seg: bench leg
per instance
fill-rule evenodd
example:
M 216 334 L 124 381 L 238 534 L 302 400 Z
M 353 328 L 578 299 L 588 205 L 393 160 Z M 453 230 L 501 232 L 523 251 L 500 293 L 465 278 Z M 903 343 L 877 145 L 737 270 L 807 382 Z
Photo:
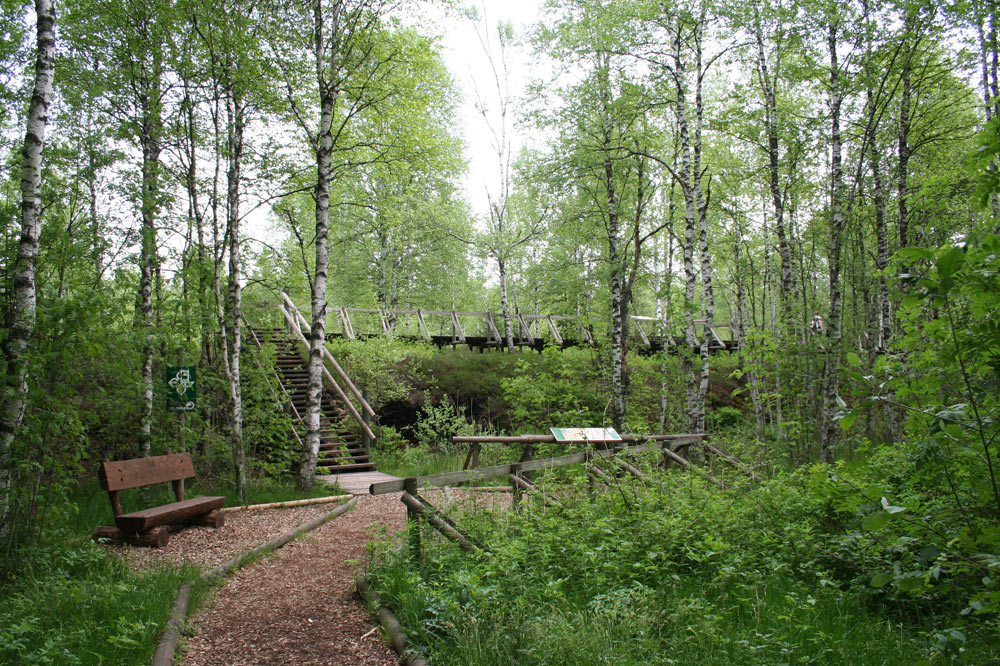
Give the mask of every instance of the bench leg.
M 213 511 L 194 518 L 187 522 L 187 524 L 192 525 L 205 526 L 215 528 L 219 528 L 225 526 L 225 514 L 219 511 Z
M 107 540 L 113 544 L 125 544 L 158 548 L 165 547 L 169 540 L 169 531 L 166 526 L 155 527 L 142 533 L 129 533 L 112 526 L 98 526 L 91 535 L 94 540 Z

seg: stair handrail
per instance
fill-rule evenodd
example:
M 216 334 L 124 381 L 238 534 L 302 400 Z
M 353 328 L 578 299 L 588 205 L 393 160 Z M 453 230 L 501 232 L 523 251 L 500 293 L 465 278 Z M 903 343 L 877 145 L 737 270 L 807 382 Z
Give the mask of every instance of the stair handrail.
M 357 410 L 344 391 L 332 376 L 328 369 L 324 365 L 322 369 L 325 377 L 338 394 L 352 416 L 357 422 L 368 437 L 373 441 L 377 439 L 374 433 Z M 291 313 L 283 304 L 280 308 L 290 327 L 297 336 L 300 342 L 308 348 L 310 346 L 301 329 L 297 324 Z M 367 402 L 362 399 L 363 405 L 367 405 Z
M 288 399 L 288 403 L 299 422 L 304 424 L 304 420 L 299 413 L 292 400 L 291 397 L 285 388 L 279 374 L 275 372 L 279 387 L 284 395 Z M 250 327 L 244 318 L 244 324 L 249 331 L 258 348 L 262 348 L 262 344 L 252 327 Z M 293 424 L 292 431 L 294 436 L 300 447 L 305 447 Z M 259 361 L 253 356 L 255 363 L 259 369 L 264 369 Z M 273 388 L 269 383 L 269 388 L 277 401 L 278 397 Z
M 375 417 L 375 412 L 358 388 L 332 355 L 324 342 L 323 349 L 325 359 L 331 364 L 350 389 L 352 393 L 358 400 L 363 410 L 371 417 Z M 291 312 L 294 312 L 297 321 L 300 320 L 301 324 L 296 323 L 295 325 L 300 335 L 305 336 L 302 332 L 302 325 L 309 329 L 309 323 L 296 305 L 291 300 L 288 295 L 282 292 L 283 299 Z

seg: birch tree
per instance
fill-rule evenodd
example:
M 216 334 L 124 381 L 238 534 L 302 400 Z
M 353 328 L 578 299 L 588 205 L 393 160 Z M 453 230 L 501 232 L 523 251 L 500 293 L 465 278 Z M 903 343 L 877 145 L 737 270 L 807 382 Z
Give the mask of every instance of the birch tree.
M 318 125 L 309 124 L 303 115 L 297 114 L 300 124 L 306 131 L 315 154 L 316 180 L 313 195 L 315 203 L 315 261 L 311 283 L 311 320 L 307 399 L 305 451 L 299 468 L 298 485 L 302 488 L 310 487 L 314 478 L 321 435 L 320 431 L 325 343 L 331 199 L 331 185 L 335 172 L 348 173 L 367 163 L 378 160 L 383 149 L 374 138 L 354 135 L 352 131 L 359 116 L 376 112 L 393 99 L 394 90 L 379 87 L 385 77 L 404 63 L 395 61 L 395 52 L 382 25 L 383 17 L 395 7 L 394 3 L 380 0 L 316 0 L 310 5 L 312 32 L 310 49 L 318 96 Z
M 5 327 L 9 330 L 3 348 L 6 371 L 2 408 L 0 412 L 0 537 L 7 538 L 11 530 L 10 513 L 14 467 L 12 444 L 21 426 L 28 396 L 28 351 L 36 320 L 35 278 L 41 223 L 40 189 L 41 185 L 42 156 L 55 70 L 55 6 L 53 0 L 35 0 L 36 38 L 34 83 L 26 121 L 21 160 L 21 192 L 20 237 L 13 277 L 14 299 L 5 315 Z
M 155 350 L 154 282 L 159 263 L 157 229 L 164 198 L 161 157 L 164 147 L 167 99 L 170 88 L 167 44 L 176 25 L 175 7 L 170 3 L 152 5 L 134 0 L 122 3 L 94 0 L 76 5 L 66 23 L 70 41 L 80 64 L 81 79 L 100 93 L 101 102 L 138 149 L 139 182 L 137 196 L 140 222 L 139 293 L 142 344 L 141 363 L 142 413 L 139 426 L 140 456 L 151 455 L 154 388 L 153 373 Z

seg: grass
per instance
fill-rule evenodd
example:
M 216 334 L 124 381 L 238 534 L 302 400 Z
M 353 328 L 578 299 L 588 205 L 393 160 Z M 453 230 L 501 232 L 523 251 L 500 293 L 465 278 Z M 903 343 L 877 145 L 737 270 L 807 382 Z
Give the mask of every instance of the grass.
M 74 547 L 44 550 L 34 554 L 32 561 L 16 582 L 6 585 L 2 590 L 4 602 L 0 608 L 0 664 L 147 664 L 151 657 L 162 625 L 168 615 L 179 585 L 186 580 L 197 579 L 197 570 L 190 566 L 184 568 L 162 567 L 142 572 L 131 571 L 121 559 L 109 556 L 97 545 L 89 541 Z M 203 585 L 199 582 L 197 594 L 202 594 Z
M 411 642 L 435 665 L 675 664 L 696 665 L 814 664 L 876 666 L 903 664 L 985 663 L 994 658 L 1000 641 L 987 624 L 962 627 L 969 636 L 963 646 L 942 646 L 937 638 L 956 617 L 942 605 L 916 599 L 899 601 L 870 588 L 866 571 L 847 579 L 828 570 L 817 502 L 787 479 L 721 493 L 693 480 L 692 475 L 651 473 L 646 486 L 631 484 L 591 494 L 582 482 L 559 482 L 564 505 L 552 510 L 529 501 L 522 512 L 452 512 L 461 530 L 485 544 L 489 551 L 470 556 L 425 528 L 423 559 L 418 563 L 387 545 L 376 547 L 369 571 L 383 600 L 397 612 Z
M 420 476 L 429 475 L 461 470 L 465 460 L 466 453 L 453 453 L 431 452 L 426 449 L 416 447 L 412 447 L 402 452 L 391 455 L 381 455 L 376 451 L 375 458 L 376 465 L 379 471 L 399 477 Z
M 135 665 L 148 664 L 180 583 L 194 579 L 191 607 L 195 607 L 208 588 L 195 566 L 165 566 L 134 572 L 119 558 L 110 554 L 88 538 L 95 525 L 114 524 L 107 493 L 92 479 L 78 485 L 65 500 L 47 509 L 44 541 L 23 557 L 12 577 L 0 586 L 0 664 L 69 664 Z M 309 493 L 299 493 L 292 482 L 258 479 L 251 482 L 246 501 L 253 504 L 335 495 L 336 488 L 317 483 Z M 126 511 L 173 500 L 169 484 L 151 491 L 133 490 L 122 499 Z M 192 483 L 185 489 L 188 496 L 231 494 L 217 485 Z

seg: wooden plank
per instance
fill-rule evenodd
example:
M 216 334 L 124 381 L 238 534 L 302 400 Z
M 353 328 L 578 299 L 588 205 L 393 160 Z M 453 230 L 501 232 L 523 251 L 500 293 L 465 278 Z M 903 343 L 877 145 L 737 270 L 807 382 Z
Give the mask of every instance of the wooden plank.
M 645 331 L 641 325 L 639 318 L 633 318 L 633 321 L 635 328 L 639 334 L 641 339 L 646 347 L 651 347 L 650 341 Z
M 428 330 L 425 322 L 423 318 L 423 313 L 418 308 L 415 312 L 418 324 L 419 329 L 424 339 L 429 342 L 431 341 L 431 337 Z
M 453 327 L 453 339 L 460 343 L 466 343 L 466 338 L 460 322 L 458 318 L 458 313 L 452 311 L 451 315 Z
M 503 343 L 503 337 L 499 332 L 492 317 L 492 314 L 487 312 L 485 315 L 485 319 L 487 326 L 489 335 L 488 338 L 491 341 L 495 340 L 499 343 Z
M 189 452 L 165 455 L 119 461 L 106 461 L 102 463 L 99 472 L 99 479 L 103 490 L 115 491 L 194 477 L 195 473 Z
M 342 307 L 339 310 L 342 322 L 344 334 L 349 340 L 355 340 L 356 338 L 350 318 L 347 309 Z
M 553 337 L 557 344 L 563 345 L 563 339 L 555 323 L 554 319 L 552 315 L 545 316 L 545 318 L 553 335 Z
M 337 393 L 341 398 L 345 406 L 359 425 L 372 440 L 376 439 L 375 435 L 339 385 L 324 364 L 323 369 L 323 375 L 327 382 Z M 348 386 L 359 400 L 362 408 L 374 417 L 374 411 L 354 384 L 335 360 L 324 343 L 323 350 L 326 358 L 334 367 L 346 382 Z M 298 323 L 298 319 L 292 320 L 288 318 L 289 322 L 293 327 L 300 344 L 304 345 L 306 349 L 310 349 L 310 343 L 305 337 Z M 293 312 L 302 319 L 302 323 L 308 323 L 297 309 Z M 290 317 L 290 313 L 285 314 Z
M 712 335 L 715 339 L 719 346 L 725 348 L 725 342 L 721 338 L 717 332 L 714 325 L 708 327 Z
M 518 313 L 516 316 L 520 326 L 522 333 L 521 338 L 526 340 L 530 344 L 534 344 L 534 338 L 531 333 L 530 329 L 524 319 L 522 315 Z
M 143 532 L 153 527 L 186 521 L 221 508 L 225 502 L 225 497 L 200 497 L 144 510 L 115 517 L 115 522 L 118 528 L 127 532 Z

